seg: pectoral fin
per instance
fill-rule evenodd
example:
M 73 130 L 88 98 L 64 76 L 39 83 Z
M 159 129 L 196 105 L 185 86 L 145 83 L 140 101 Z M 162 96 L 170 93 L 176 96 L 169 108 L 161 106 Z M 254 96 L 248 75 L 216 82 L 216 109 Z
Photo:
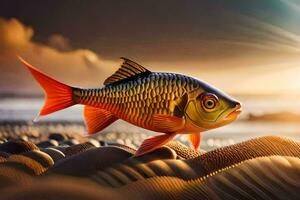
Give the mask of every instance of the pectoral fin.
M 201 137 L 200 133 L 192 133 L 188 135 L 189 139 L 189 140 L 192 144 L 195 150 L 198 149 L 199 146 L 201 141 Z
M 173 138 L 175 137 L 176 133 L 171 133 L 173 134 L 166 134 L 152 137 L 148 139 L 144 140 L 142 144 L 136 152 L 134 156 L 135 157 L 137 157 L 153 151 L 161 146 L 165 144 Z
M 117 117 L 110 112 L 105 110 L 90 106 L 85 106 L 84 109 L 84 115 L 85 123 L 87 128 L 88 134 L 94 134 L 102 130 L 112 123 L 118 119 Z
M 185 122 L 183 118 L 181 118 L 174 116 L 167 115 L 155 114 L 152 119 L 153 121 L 153 127 L 159 132 L 170 133 L 177 132 L 183 128 Z

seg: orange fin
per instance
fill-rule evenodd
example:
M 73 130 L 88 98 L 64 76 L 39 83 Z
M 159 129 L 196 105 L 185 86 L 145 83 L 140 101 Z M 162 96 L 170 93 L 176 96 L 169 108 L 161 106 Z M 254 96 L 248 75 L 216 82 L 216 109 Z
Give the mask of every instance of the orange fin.
M 192 133 L 188 135 L 189 139 L 192 144 L 194 148 L 194 149 L 198 149 L 199 146 L 201 141 L 201 137 L 200 133 Z
M 53 78 L 47 75 L 36 68 L 30 64 L 20 57 L 18 57 L 20 61 L 24 64 L 31 73 L 36 80 L 41 86 L 44 90 L 46 98 L 44 105 L 40 112 L 40 116 L 46 115 L 63 109 L 72 106 L 76 104 L 73 100 L 73 88 L 65 84 L 61 83 L 57 81 Z
M 169 141 L 173 138 L 175 137 L 176 133 L 171 133 L 173 134 L 166 134 L 152 137 L 145 140 L 144 140 L 142 144 L 136 152 L 134 156 L 135 157 L 137 157 L 153 151 L 163 145 Z
M 155 114 L 152 119 L 153 119 L 153 125 L 159 132 L 170 133 L 177 132 L 183 128 L 185 124 L 185 122 L 183 118 L 181 118 L 174 116 L 158 114 Z
M 94 134 L 102 130 L 111 124 L 118 119 L 115 115 L 110 112 L 103 109 L 98 108 L 90 106 L 85 106 L 84 109 L 84 115 L 85 123 L 87 127 L 88 134 Z

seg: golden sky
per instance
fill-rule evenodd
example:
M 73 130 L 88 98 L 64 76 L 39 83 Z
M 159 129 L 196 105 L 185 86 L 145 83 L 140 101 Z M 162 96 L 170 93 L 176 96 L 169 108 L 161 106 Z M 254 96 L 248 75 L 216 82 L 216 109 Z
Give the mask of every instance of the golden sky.
M 138 12 L 142 19 L 137 22 L 134 14 L 130 14 L 131 25 L 121 19 L 107 18 L 105 23 L 99 22 L 102 26 L 91 26 L 96 32 L 89 32 L 90 36 L 78 27 L 78 33 L 68 34 L 67 30 L 75 28 L 66 22 L 66 28 L 60 31 L 50 27 L 52 23 L 48 22 L 49 26 L 41 25 L 30 26 L 15 17 L 0 17 L 0 93 L 11 93 L 20 94 L 42 92 L 17 59 L 16 55 L 22 56 L 25 60 L 61 81 L 75 86 L 88 87 L 94 87 L 101 86 L 104 79 L 117 70 L 121 61 L 117 58 L 123 56 L 136 61 L 150 70 L 155 71 L 182 73 L 204 80 L 229 93 L 240 94 L 300 94 L 300 39 L 299 32 L 299 4 L 286 0 L 279 0 L 274 3 L 271 12 L 265 3 L 261 4 L 256 1 L 245 9 L 240 3 L 234 10 L 215 4 L 201 4 L 200 11 L 214 6 L 212 12 L 202 13 L 197 20 L 193 20 L 193 15 L 181 11 L 182 7 L 174 5 L 170 12 L 179 12 L 179 16 L 163 14 L 162 22 L 155 21 L 147 16 L 142 16 L 142 11 Z M 85 27 L 90 21 L 84 22 L 80 21 L 77 26 Z M 198 13 L 191 5 L 186 5 L 186 9 Z M 123 32 L 115 27 L 114 22 L 118 22 Z M 44 34 L 42 27 L 47 31 L 54 29 L 51 33 Z M 159 15 L 163 6 L 155 10 Z M 153 26 L 157 22 L 157 29 L 149 29 Z M 184 21 L 187 14 L 189 20 Z M 232 7 L 235 1 L 231 0 Z M 254 10 L 256 15 L 250 13 Z M 84 36 L 79 37 L 81 32 Z M 134 33 L 132 27 L 136 28 Z M 164 23 L 168 29 L 164 28 Z M 109 33 L 113 30 L 114 34 Z

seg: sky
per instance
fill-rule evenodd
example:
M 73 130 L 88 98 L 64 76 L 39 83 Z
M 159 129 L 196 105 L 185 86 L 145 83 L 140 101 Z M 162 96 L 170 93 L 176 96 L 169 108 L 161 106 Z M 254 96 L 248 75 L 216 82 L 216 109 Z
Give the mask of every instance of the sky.
M 46 0 L 42 1 L 36 0 L 1 0 L 0 12 L 0 93 L 12 93 L 17 94 L 40 93 L 41 91 L 16 58 L 18 54 L 26 60 L 59 80 L 75 86 L 86 87 L 94 87 L 101 86 L 104 79 L 114 72 L 119 66 L 120 62 L 119 57 L 127 57 L 138 62 L 153 71 L 163 71 L 187 74 L 206 81 L 229 93 L 236 94 L 300 94 L 300 81 L 298 81 L 300 73 L 300 0 L 194 0 L 179 1 L 173 0 L 156 1 L 134 0 L 129 1 L 115 0 Z

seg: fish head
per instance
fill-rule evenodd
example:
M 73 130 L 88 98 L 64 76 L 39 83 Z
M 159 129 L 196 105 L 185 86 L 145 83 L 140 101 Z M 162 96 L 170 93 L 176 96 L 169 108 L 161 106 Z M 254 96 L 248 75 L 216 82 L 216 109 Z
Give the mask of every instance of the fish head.
M 185 115 L 187 122 L 192 124 L 195 128 L 195 126 L 202 130 L 207 130 L 220 127 L 228 124 L 232 122 L 237 119 L 237 118 L 241 112 L 241 103 L 228 95 L 204 82 L 200 82 L 200 87 L 189 93 L 189 98 L 188 103 L 185 109 Z

